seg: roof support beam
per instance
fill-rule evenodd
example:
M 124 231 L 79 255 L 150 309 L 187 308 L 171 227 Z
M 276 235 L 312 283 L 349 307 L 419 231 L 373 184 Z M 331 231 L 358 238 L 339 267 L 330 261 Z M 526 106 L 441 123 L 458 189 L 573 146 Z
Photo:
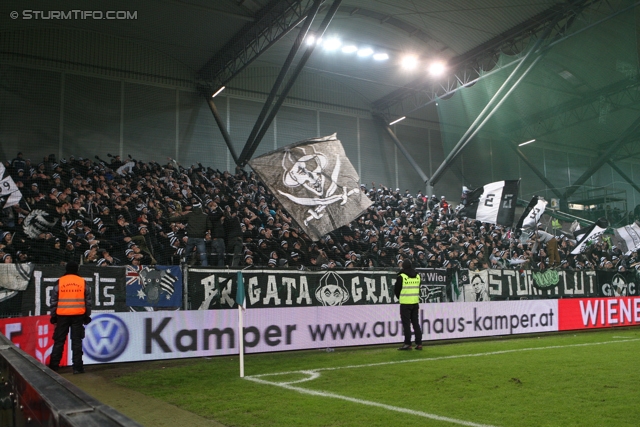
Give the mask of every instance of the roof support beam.
M 640 115 L 623 133 L 615 142 L 611 144 L 605 152 L 597 158 L 596 162 L 575 181 L 573 185 L 568 188 L 563 197 L 564 200 L 568 200 L 600 167 L 609 160 L 612 155 L 621 147 L 628 142 L 629 139 L 634 137 L 640 128 Z
M 312 5 L 312 0 L 272 0 L 259 13 L 254 22 L 247 23 L 238 34 L 202 67 L 197 74 L 198 84 L 201 91 L 210 95 L 214 91 L 223 86 L 305 19 Z
M 376 115 L 374 116 L 379 125 L 385 129 L 395 144 L 421 178 L 425 184 L 430 180 L 426 175 L 422 169 L 417 163 L 413 157 L 398 138 L 390 127 L 386 122 L 382 116 Z
M 420 80 L 412 83 L 401 89 L 397 90 L 373 103 L 373 109 L 387 118 L 394 117 L 406 116 L 434 102 L 438 99 L 449 96 L 461 89 L 472 85 L 478 81 L 503 69 L 514 65 L 523 59 L 517 59 L 501 67 L 494 67 L 488 72 L 483 71 L 489 68 L 479 63 L 486 62 L 489 57 L 496 57 L 504 47 L 518 43 L 524 47 L 532 35 L 549 28 L 551 18 L 561 19 L 551 26 L 553 34 L 553 41 L 542 49 L 543 52 L 555 45 L 598 25 L 622 13 L 627 12 L 640 4 L 639 0 L 630 5 L 624 3 L 608 4 L 614 10 L 611 14 L 582 28 L 576 32 L 567 35 L 567 31 L 579 16 L 587 11 L 589 7 L 603 0 L 571 1 L 562 9 L 552 8 L 517 27 L 521 30 L 507 37 L 503 34 L 486 43 L 485 50 L 474 50 L 472 57 L 460 56 L 451 60 L 451 68 L 457 71 L 445 83 L 436 83 Z M 483 74 L 479 75 L 481 70 Z
M 627 175 L 622 171 L 612 159 L 608 159 L 607 162 L 612 168 L 639 193 L 640 193 L 640 186 L 639 186 Z
M 500 93 L 508 84 L 511 78 L 519 71 L 519 67 L 525 62 L 524 59 L 513 72 L 490 101 L 467 131 L 448 155 L 430 179 L 429 185 L 435 185 L 447 168 L 464 149 L 473 138 L 500 107 L 503 103 L 543 56 L 539 55 L 533 61 L 497 104 L 492 109 L 475 129 L 472 128 L 488 109 Z M 538 43 L 527 53 L 526 60 L 532 52 L 536 50 L 539 45 Z M 543 41 L 540 38 L 537 42 Z M 471 135 L 468 134 L 472 131 Z
M 562 198 L 562 194 L 546 177 L 528 158 L 516 145 L 509 143 L 508 146 L 514 150 L 514 151 L 519 157 L 538 177 L 546 186 L 550 190 L 559 198 Z
M 250 147 L 243 149 L 243 153 L 238 160 L 238 165 L 244 167 L 254 154 L 262 139 L 266 133 L 277 113 L 287 97 L 289 93 L 313 52 L 315 45 L 309 45 L 295 68 L 291 73 L 291 76 L 278 98 L 275 104 L 266 118 Z M 320 26 L 316 32 L 317 38 L 321 38 L 335 15 L 342 1 L 343 0 L 335 0 L 328 10 Z
M 237 163 L 238 157 L 236 153 L 230 136 L 218 112 L 215 104 L 211 96 L 207 95 L 204 95 L 206 101 L 209 107 L 220 130 L 231 155 L 235 163 Z
M 281 85 L 290 69 L 293 61 L 304 41 L 322 2 L 321 0 L 315 0 L 313 6 L 308 14 L 300 31 L 281 69 L 267 98 L 248 138 L 239 159 L 244 160 L 253 144 L 266 116 L 270 109 Z
M 525 118 L 526 122 L 523 127 L 522 120 L 506 124 L 503 128 L 505 133 L 510 135 L 510 139 L 517 140 L 524 140 L 533 138 L 541 139 L 546 135 L 561 129 L 565 129 L 599 117 L 601 103 L 606 102 L 610 107 L 609 114 L 622 109 L 633 109 L 640 101 L 640 82 L 624 80 L 597 90 L 583 93 L 579 99 L 573 100 L 557 105 Z M 609 141 L 603 144 L 603 149 L 609 146 Z

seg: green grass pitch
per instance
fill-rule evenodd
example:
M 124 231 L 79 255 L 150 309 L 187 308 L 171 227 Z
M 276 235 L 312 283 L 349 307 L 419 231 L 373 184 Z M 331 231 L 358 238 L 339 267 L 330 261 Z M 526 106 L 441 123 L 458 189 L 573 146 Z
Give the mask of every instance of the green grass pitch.
M 246 355 L 246 378 L 239 378 L 238 357 L 222 357 L 145 363 L 114 380 L 119 384 L 178 406 L 184 409 L 229 426 L 458 426 L 640 426 L 640 374 L 637 369 L 640 350 L 640 328 L 625 328 L 605 331 L 533 336 L 518 338 L 427 344 L 423 351 L 401 352 L 390 346 L 337 349 L 333 352 L 315 350 L 282 353 Z

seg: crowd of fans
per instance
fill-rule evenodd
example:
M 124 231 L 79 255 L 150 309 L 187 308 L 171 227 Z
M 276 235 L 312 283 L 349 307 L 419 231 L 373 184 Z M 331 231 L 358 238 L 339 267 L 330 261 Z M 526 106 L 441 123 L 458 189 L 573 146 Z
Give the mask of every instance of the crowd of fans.
M 110 160 L 71 157 L 57 161 L 53 154 L 36 164 L 19 154 L 4 165 L 23 195 L 20 203 L 0 212 L 0 259 L 5 263 L 65 264 L 70 261 L 101 266 L 203 263 L 194 252 L 186 254 L 188 213 L 198 204 L 210 217 L 211 228 L 205 237 L 208 252 L 206 263 L 213 266 L 316 269 L 349 268 L 395 268 L 405 259 L 411 259 L 416 267 L 484 269 L 489 268 L 509 268 L 614 269 L 622 271 L 639 266 L 637 253 L 625 255 L 605 238 L 580 255 L 569 254 L 575 243 L 568 235 L 517 233 L 513 229 L 459 217 L 457 213 L 464 200 L 454 208 L 444 197 L 391 189 L 381 185 L 361 186 L 361 191 L 373 201 L 373 206 L 348 226 L 334 231 L 313 243 L 252 172 L 237 169 L 234 174 L 197 164 L 185 168 L 172 159 L 162 164 L 109 155 Z M 550 258 L 546 251 L 550 241 L 557 246 Z

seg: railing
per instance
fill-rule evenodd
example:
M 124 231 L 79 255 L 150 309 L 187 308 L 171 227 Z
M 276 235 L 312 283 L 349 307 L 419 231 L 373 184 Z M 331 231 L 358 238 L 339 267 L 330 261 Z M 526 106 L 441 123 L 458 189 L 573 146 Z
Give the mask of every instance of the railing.
M 101 403 L 43 365 L 17 347 L 8 339 L 0 333 L 0 425 L 4 427 L 40 426 L 63 427 L 84 427 L 88 426 L 103 427 L 133 427 L 141 425 L 108 406 Z

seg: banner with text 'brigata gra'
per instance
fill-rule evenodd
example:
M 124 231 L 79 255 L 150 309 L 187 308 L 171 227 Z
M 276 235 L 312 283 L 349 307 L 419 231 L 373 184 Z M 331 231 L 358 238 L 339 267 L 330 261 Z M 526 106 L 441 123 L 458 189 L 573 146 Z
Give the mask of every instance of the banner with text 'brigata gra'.
M 244 270 L 243 275 L 247 308 L 284 307 L 329 306 L 372 304 L 389 304 L 397 301 L 392 291 L 397 273 L 387 271 L 370 272 L 325 270 L 319 271 L 274 270 Z M 189 309 L 205 310 L 231 308 L 236 306 L 235 298 L 237 283 L 237 270 L 216 270 L 193 268 L 188 273 Z
M 247 308 L 279 307 L 332 306 L 374 304 L 392 304 L 398 302 L 394 294 L 394 286 L 398 272 L 390 271 L 334 270 L 311 271 L 283 270 L 243 270 Z M 235 302 L 237 274 L 235 270 L 217 270 L 198 268 L 191 268 L 188 272 L 188 281 L 189 309 L 221 309 L 235 307 Z M 441 269 L 417 269 L 421 277 L 420 303 L 438 303 L 451 301 L 451 270 Z M 468 275 L 465 270 L 460 274 L 462 284 Z

